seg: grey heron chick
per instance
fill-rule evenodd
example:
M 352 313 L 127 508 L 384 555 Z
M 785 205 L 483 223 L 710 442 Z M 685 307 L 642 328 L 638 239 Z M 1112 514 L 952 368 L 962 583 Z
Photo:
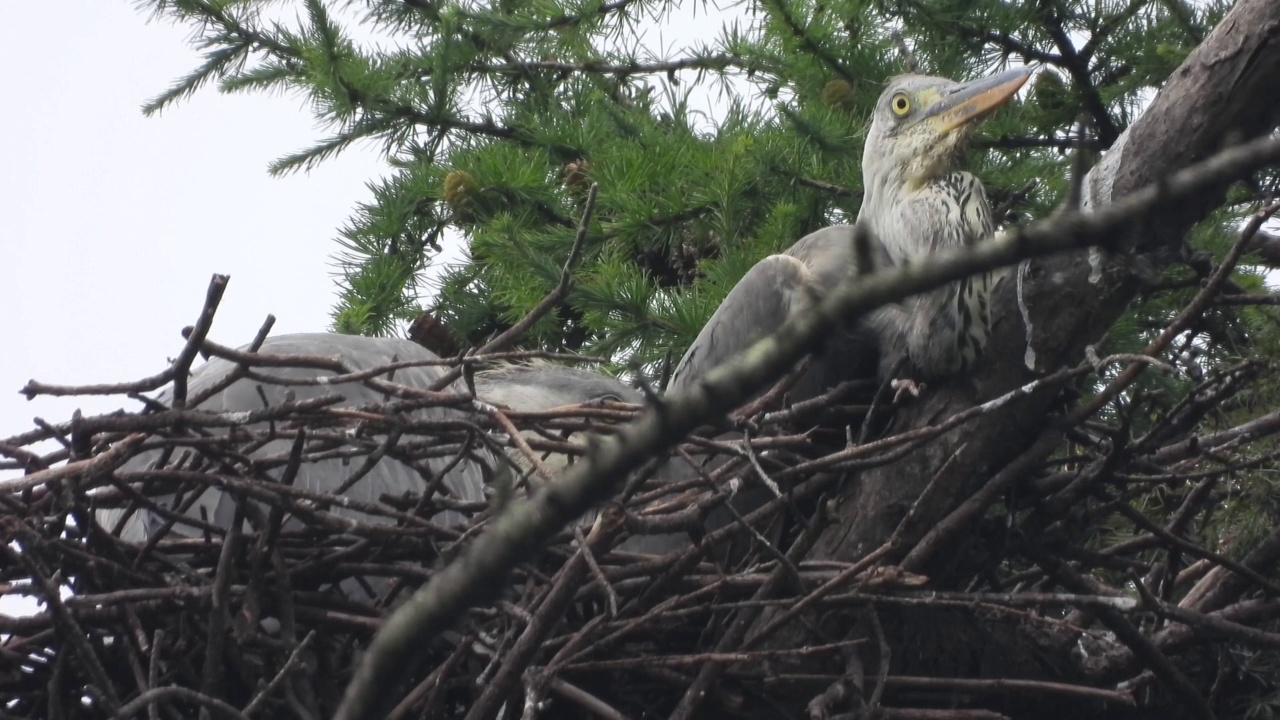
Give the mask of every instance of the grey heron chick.
M 639 403 L 640 395 L 612 376 L 555 365 L 508 366 L 478 374 L 475 384 L 478 400 L 533 412 L 608 397 Z M 294 487 L 330 494 L 342 488 L 344 497 L 376 504 L 381 497 L 420 492 L 429 485 L 422 473 L 388 454 L 354 483 L 349 483 L 360 464 L 329 456 L 304 460 L 297 469 Z M 258 351 L 265 354 L 337 357 L 355 371 L 379 368 L 398 362 L 440 360 L 436 354 L 409 340 L 320 333 L 275 336 L 267 339 Z M 223 413 L 242 413 L 292 400 L 302 400 L 336 392 L 343 398 L 336 408 L 376 404 L 386 400 L 385 394 L 360 382 L 308 384 L 279 384 L 242 377 L 201 403 L 199 410 Z M 485 501 L 485 464 L 496 467 L 497 459 L 481 447 L 468 459 L 454 464 L 450 455 L 424 461 L 431 474 L 445 472 L 440 491 L 461 502 Z M 166 524 L 163 515 L 142 506 L 127 515 L 125 508 L 104 508 L 97 512 L 98 522 L 109 531 L 119 524 L 121 540 L 142 545 Z M 226 529 L 234 520 L 236 499 L 218 487 L 208 487 L 182 511 L 184 516 Z M 187 387 L 192 396 L 221 383 L 238 365 L 216 357 L 193 371 Z M 401 368 L 383 377 L 411 387 L 430 388 L 448 371 L 440 364 Z M 328 371 L 302 367 L 261 368 L 264 375 L 291 380 L 306 380 L 333 375 Z M 413 411 L 422 420 L 469 419 L 470 409 L 447 407 L 428 407 Z M 291 439 L 273 439 L 251 450 L 250 459 L 288 456 Z M 382 523 L 390 520 L 335 503 L 330 512 L 354 520 Z M 122 469 L 142 470 L 162 457 L 157 449 L 132 458 Z M 175 537 L 198 537 L 203 533 L 198 527 L 178 522 L 169 532 Z M 462 513 L 445 510 L 433 518 L 443 526 L 464 522 Z M 161 508 L 174 506 L 173 495 L 153 499 Z M 166 406 L 171 403 L 171 392 L 166 390 L 155 399 Z M 342 587 L 348 594 L 359 595 L 360 589 L 350 582 Z M 462 392 L 465 387 L 460 379 L 447 389 Z M 549 463 L 561 467 L 567 462 L 558 456 Z M 278 478 L 283 469 L 268 471 Z
M 307 333 L 269 337 L 259 351 L 268 354 L 340 357 L 351 369 L 368 370 L 396 362 L 439 359 L 435 354 L 408 340 L 321 333 Z M 218 413 L 236 413 L 256 410 L 290 400 L 304 400 L 335 392 L 344 396 L 337 408 L 384 402 L 385 395 L 360 382 L 301 385 L 274 384 L 242 377 L 195 408 Z M 383 494 L 393 496 L 422 489 L 426 484 L 420 472 L 391 457 L 383 457 L 372 471 L 343 492 L 346 497 L 375 504 Z M 328 494 L 341 487 L 359 466 L 334 457 L 301 463 L 294 481 L 295 487 Z M 219 489 L 209 486 L 183 514 L 195 520 L 205 516 L 214 526 L 229 527 L 235 514 L 235 497 Z M 476 463 L 462 462 L 443 478 L 444 491 L 457 500 L 475 502 L 484 501 L 484 475 Z M 119 536 L 130 543 L 143 543 L 165 523 L 164 517 L 141 507 L 124 519 Z M 222 382 L 238 366 L 233 362 L 215 357 L 194 370 L 188 382 L 188 393 L 195 395 Z M 437 365 L 397 369 L 392 379 L 401 384 L 426 388 L 445 375 L 446 369 Z M 333 374 L 327 371 L 301 367 L 264 368 L 264 374 L 287 379 L 304 380 Z M 255 448 L 250 457 L 288 456 L 291 440 L 275 439 Z M 420 419 L 464 418 L 463 410 L 431 406 L 414 412 Z M 99 523 L 110 531 L 127 511 L 111 508 L 98 512 Z M 131 460 L 124 469 L 143 469 L 161 456 L 160 451 L 149 451 Z M 383 522 L 387 521 L 338 505 L 331 512 L 362 521 Z M 171 529 L 176 536 L 199 536 L 199 529 L 179 523 Z M 432 472 L 443 471 L 449 464 L 449 456 L 427 461 Z M 448 510 L 436 518 L 446 524 L 457 524 L 464 517 Z M 171 403 L 171 392 L 166 390 L 155 399 L 166 406 Z M 459 380 L 449 389 L 466 391 Z M 159 504 L 166 507 L 172 500 L 161 497 Z M 270 472 L 279 477 L 281 468 Z
M 875 104 L 862 158 L 864 198 L 857 221 L 872 232 L 871 260 L 877 267 L 906 264 L 940 249 L 971 244 L 989 237 L 993 231 L 992 213 L 980 180 L 957 165 L 977 122 L 1010 99 L 1031 75 L 1030 69 L 1013 69 L 964 84 L 931 76 L 905 75 L 893 78 Z M 904 353 L 926 377 L 944 376 L 968 368 L 980 354 L 988 336 L 988 277 L 977 276 L 883 307 L 835 332 L 791 393 L 794 400 L 815 396 L 843 380 L 885 376 Z M 678 363 L 669 387 L 685 389 L 836 287 L 846 277 L 858 270 L 852 225 L 836 225 L 805 236 L 785 252 L 760 260 L 733 288 Z

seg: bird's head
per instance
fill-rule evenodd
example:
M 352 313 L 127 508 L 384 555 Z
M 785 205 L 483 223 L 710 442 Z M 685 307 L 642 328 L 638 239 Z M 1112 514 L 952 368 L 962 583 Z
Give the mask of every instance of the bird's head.
M 889 183 L 900 183 L 908 187 L 916 187 L 946 172 L 980 120 L 1011 98 L 1030 76 L 1031 68 L 1019 68 L 963 83 L 938 77 L 909 75 L 895 77 L 877 100 L 864 149 L 863 163 L 864 181 L 868 190 Z

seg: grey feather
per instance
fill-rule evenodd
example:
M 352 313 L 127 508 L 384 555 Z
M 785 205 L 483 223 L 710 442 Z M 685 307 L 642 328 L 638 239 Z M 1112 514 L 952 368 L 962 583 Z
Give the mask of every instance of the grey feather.
M 710 371 L 772 332 L 793 316 L 811 308 L 850 274 L 858 272 L 853 225 L 836 225 L 816 231 L 799 240 L 783 254 L 766 257 L 751 268 L 725 298 L 676 366 L 668 390 L 683 390 L 700 380 Z M 855 319 L 832 333 L 807 373 L 792 387 L 791 396 L 797 400 L 814 397 L 842 381 L 876 375 L 878 332 L 867 319 Z M 883 247 L 873 240 L 870 255 L 874 268 L 889 264 L 888 256 Z
M 395 362 L 438 359 L 433 353 L 407 340 L 318 333 L 277 336 L 264 341 L 261 353 L 339 356 L 353 369 L 370 369 Z M 215 412 L 230 413 L 262 409 L 264 397 L 269 406 L 292 399 L 301 400 L 336 392 L 345 397 L 336 407 L 360 406 L 385 401 L 385 396 L 361 383 L 322 385 L 275 385 L 242 378 L 201 404 L 198 409 Z M 386 457 L 367 475 L 342 494 L 363 502 L 377 502 L 380 496 L 422 491 L 425 481 L 420 474 L 395 459 Z M 302 463 L 293 484 L 298 487 L 321 492 L 332 492 L 341 486 L 359 466 L 333 458 Z M 460 463 L 442 482 L 450 495 L 459 500 L 477 502 L 484 500 L 483 470 L 474 463 Z M 211 523 L 226 528 L 234 516 L 234 501 L 227 493 L 211 488 L 185 513 L 190 517 L 200 519 L 202 508 Z M 194 395 L 223 380 L 235 367 L 235 363 L 216 357 L 193 371 L 188 383 L 188 395 Z M 129 517 L 121 532 L 122 539 L 137 543 L 143 542 L 164 523 L 160 516 L 142 509 Z M 400 368 L 392 378 L 398 383 L 426 388 L 442 377 L 445 371 L 437 366 Z M 332 375 L 326 371 L 294 367 L 262 369 L 262 373 L 277 377 L 300 379 Z M 252 459 L 288 455 L 291 443 L 283 439 L 269 442 L 251 454 Z M 461 411 L 449 408 L 425 408 L 415 412 L 422 418 L 460 417 Z M 143 469 L 158 459 L 160 451 L 151 451 L 129 461 L 123 470 Z M 99 512 L 99 523 L 110 530 L 125 510 L 106 509 Z M 334 507 L 333 513 L 361 521 L 382 521 L 350 508 Z M 435 519 L 448 525 L 462 521 L 459 514 L 445 511 Z M 180 536 L 197 534 L 195 529 L 179 523 L 171 531 Z M 431 470 L 442 470 L 449 457 L 428 461 Z M 161 404 L 171 404 L 171 391 L 167 390 L 156 398 Z M 163 507 L 172 503 L 172 495 L 156 499 Z M 269 472 L 278 478 L 283 468 Z M 459 382 L 450 389 L 465 390 Z
M 509 365 L 477 374 L 475 378 L 476 393 L 482 400 L 523 411 L 533 411 L 609 398 L 629 403 L 643 403 L 642 395 L 612 376 L 577 368 L 546 364 L 534 365 Z
M 627 403 L 642 403 L 643 396 L 614 377 L 582 369 L 545 364 L 503 366 L 477 374 L 474 383 L 479 400 L 523 411 L 537 411 L 610 397 Z M 264 341 L 260 353 L 341 357 L 352 369 L 369 369 L 400 361 L 437 361 L 435 354 L 407 340 L 318 333 L 277 336 Z M 201 410 L 233 413 L 263 408 L 263 396 L 268 404 L 311 398 L 337 391 L 345 397 L 338 407 L 361 406 L 385 401 L 384 395 L 360 383 L 285 386 L 240 379 L 199 406 Z M 395 459 L 386 457 L 343 495 L 366 502 L 377 502 L 380 496 L 422 491 L 425 478 Z M 358 467 L 335 458 L 301 464 L 294 486 L 330 493 L 342 485 Z M 485 499 L 484 474 L 476 461 L 461 462 L 446 475 L 443 484 L 452 497 L 476 503 Z M 207 489 L 185 515 L 197 520 L 204 512 L 213 525 L 227 528 L 235 514 L 234 499 L 218 489 Z M 162 516 L 143 509 L 130 514 L 121 531 L 122 540 L 141 544 L 164 523 Z M 188 382 L 188 395 L 195 395 L 224 379 L 236 364 L 216 358 L 195 369 Z M 398 383 L 423 389 L 434 385 L 446 372 L 440 365 L 397 369 L 392 379 Z M 260 372 L 274 377 L 298 379 L 330 375 L 326 371 L 298 368 L 261 368 Z M 291 442 L 277 439 L 256 450 L 250 457 L 262 458 L 287 454 Z M 466 417 L 468 411 L 450 408 L 429 408 L 416 411 L 420 418 Z M 142 469 L 159 460 L 160 451 L 151 451 L 131 460 L 122 470 Z M 99 523 L 111 530 L 126 510 L 111 507 L 98 512 Z M 332 512 L 357 520 L 377 522 L 385 521 L 348 508 L 335 507 Z M 444 511 L 433 519 L 446 525 L 461 523 L 464 518 L 456 512 Z M 196 536 L 200 531 L 188 525 L 176 524 L 171 531 L 178 536 Z M 450 457 L 427 461 L 431 471 L 442 471 Z M 556 469 L 566 464 L 564 457 L 552 457 L 547 463 Z M 166 508 L 172 505 L 174 496 L 160 496 L 155 500 Z M 156 398 L 161 404 L 171 404 L 171 391 L 165 391 Z M 448 388 L 460 392 L 466 389 L 460 379 Z M 493 462 L 492 456 L 479 452 L 479 461 Z M 642 540 L 627 548 L 639 551 Z M 281 470 L 271 471 L 277 478 Z
M 512 365 L 479 373 L 475 379 L 476 393 L 484 400 L 522 411 L 536 411 L 608 398 L 634 404 L 644 403 L 644 396 L 614 377 L 583 369 L 552 365 Z M 688 546 L 689 538 L 683 533 L 675 534 L 633 535 L 618 544 L 617 549 L 626 552 L 649 554 L 664 554 Z M 569 463 L 563 455 L 551 454 L 542 461 L 553 471 L 559 471 Z M 597 514 L 592 510 L 579 519 L 579 525 L 590 525 Z M 582 442 L 583 433 L 574 433 L 566 439 L 571 442 Z M 525 459 L 513 452 L 514 461 L 523 467 Z

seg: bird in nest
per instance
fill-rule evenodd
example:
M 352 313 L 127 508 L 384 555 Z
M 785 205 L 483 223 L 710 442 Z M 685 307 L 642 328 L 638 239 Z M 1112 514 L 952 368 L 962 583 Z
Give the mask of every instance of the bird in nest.
M 965 83 L 913 73 L 893 78 L 875 104 L 862 158 L 864 196 L 856 225 L 836 225 L 811 233 L 782 253 L 766 257 L 751 268 L 725 298 L 674 369 L 669 389 L 685 389 L 798 313 L 806 312 L 850 274 L 910 263 L 942 249 L 973 244 L 992 236 L 994 226 L 991 209 L 980 180 L 959 166 L 967 142 L 980 120 L 1008 101 L 1027 80 L 1032 70 L 1021 67 Z M 885 380 L 901 358 L 906 357 L 925 378 L 942 377 L 969 368 L 980 355 L 989 334 L 988 275 L 977 275 L 875 310 L 850 322 L 833 334 L 791 391 L 793 401 L 814 397 L 846 380 L 878 377 Z M 861 251 L 856 247 L 854 228 L 865 227 L 869 246 Z M 860 256 L 873 267 L 859 267 Z

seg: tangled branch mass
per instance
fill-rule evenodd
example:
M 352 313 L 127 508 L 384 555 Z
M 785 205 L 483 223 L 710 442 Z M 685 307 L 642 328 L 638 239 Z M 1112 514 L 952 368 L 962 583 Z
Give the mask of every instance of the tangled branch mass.
M 1174 434 L 1209 401 L 1239 392 L 1259 375 L 1255 362 L 1204 379 L 1185 399 L 1184 409 L 1127 449 L 1078 426 L 1072 453 L 1045 462 L 949 554 L 974 587 L 924 591 L 930 579 L 885 560 L 912 556 L 898 534 L 851 562 L 818 557 L 814 541 L 832 529 L 829 503 L 859 471 L 893 462 L 1000 402 L 922 428 L 893 432 L 894 393 L 850 383 L 804 403 L 789 403 L 785 381 L 719 426 L 689 440 L 666 462 L 637 467 L 605 510 L 561 532 L 452 626 L 421 649 L 422 667 L 391 703 L 390 717 L 475 716 L 518 707 L 549 717 L 647 717 L 703 706 L 746 716 L 757 703 L 789 703 L 818 713 L 868 689 L 888 717 L 991 718 L 1022 713 L 1052 697 L 1065 714 L 1132 704 L 1162 690 L 1145 653 L 1177 662 L 1182 683 L 1221 688 L 1247 679 L 1203 677 L 1219 653 L 1274 653 L 1280 636 L 1262 628 L 1276 613 L 1273 582 L 1252 568 L 1278 541 L 1275 535 L 1239 561 L 1183 538 L 1183 527 L 1229 492 L 1231 473 L 1273 461 L 1261 442 L 1280 427 L 1275 414 L 1204 435 Z M 414 381 L 443 375 L 447 363 L 398 341 L 350 340 L 399 348 L 382 366 L 275 352 L 291 335 L 245 353 L 200 340 L 198 349 L 219 356 L 194 375 L 186 402 L 170 409 L 140 396 L 185 368 L 125 386 L 76 389 L 31 385 L 32 393 L 121 392 L 143 401 L 141 410 L 51 424 L 2 442 L 7 464 L 29 473 L 3 482 L 6 592 L 29 595 L 42 604 L 35 614 L 3 618 L 6 712 L 67 717 L 189 715 L 199 707 L 226 717 L 328 717 L 334 713 L 363 650 L 389 614 L 503 512 L 546 485 L 640 411 L 639 396 L 624 389 L 582 403 L 521 410 L 510 387 L 539 352 L 467 357 L 463 377 L 441 391 Z M 1088 528 L 1107 527 L 1113 539 L 1102 546 L 1051 522 L 1066 506 L 1087 504 Z M 1174 521 L 1160 526 L 1123 498 L 1166 487 Z M 257 399 L 255 409 L 209 407 L 209 396 L 226 397 L 232 380 Z M 879 438 L 853 444 L 807 431 L 816 425 L 877 431 Z M 957 628 L 948 647 L 918 645 L 938 623 Z M 1060 679 L 1047 681 L 1037 666 L 1010 652 L 1052 657 Z M 1077 378 L 1128 358 L 1096 359 L 1056 379 Z M 392 464 L 413 479 L 388 488 Z M 33 449 L 50 438 L 59 444 L 51 453 Z M 673 465 L 682 468 L 684 481 L 669 482 Z M 905 527 L 917 508 L 898 510 Z

